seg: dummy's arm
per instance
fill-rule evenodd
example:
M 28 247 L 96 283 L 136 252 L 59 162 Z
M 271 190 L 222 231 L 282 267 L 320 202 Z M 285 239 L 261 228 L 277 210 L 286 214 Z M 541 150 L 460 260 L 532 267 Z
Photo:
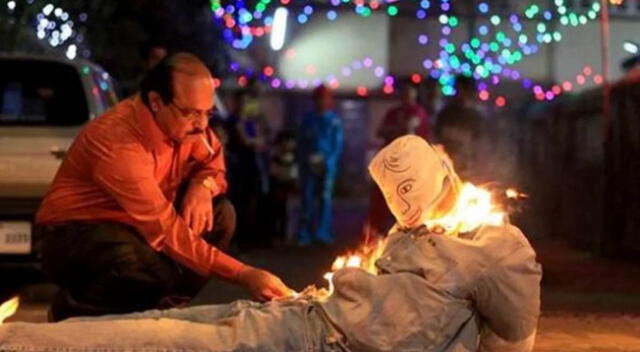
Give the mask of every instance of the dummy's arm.
M 500 337 L 488 328 L 482 334 L 478 348 L 478 352 L 529 352 L 533 350 L 534 342 L 535 342 L 536 330 L 535 330 L 526 338 L 522 340 L 513 342 L 514 341 L 508 341 Z
M 490 339 L 486 346 L 495 346 L 496 337 L 513 344 L 519 343 L 535 336 L 540 309 L 540 290 L 541 268 L 535 259 L 535 252 L 527 243 L 489 266 L 474 291 L 474 301 L 477 309 L 484 321 L 495 337 Z M 500 349 L 485 349 L 485 351 L 503 351 Z

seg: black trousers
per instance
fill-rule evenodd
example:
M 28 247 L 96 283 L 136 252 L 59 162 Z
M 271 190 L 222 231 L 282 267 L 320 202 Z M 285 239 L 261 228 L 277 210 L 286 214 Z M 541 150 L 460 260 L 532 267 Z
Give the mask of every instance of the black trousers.
M 36 234 L 41 240 L 41 256 L 43 268 L 52 281 L 62 288 L 55 298 L 50 311 L 50 320 L 59 321 L 75 316 L 93 316 L 109 314 L 120 314 L 151 309 L 164 309 L 184 305 L 196 295 L 208 280 L 174 261 L 163 253 L 156 252 L 133 227 L 118 222 L 71 222 L 55 225 L 40 225 L 36 227 Z M 223 249 L 235 231 L 236 220 L 234 208 L 226 198 L 219 197 L 214 200 L 214 230 L 202 237 L 208 242 Z

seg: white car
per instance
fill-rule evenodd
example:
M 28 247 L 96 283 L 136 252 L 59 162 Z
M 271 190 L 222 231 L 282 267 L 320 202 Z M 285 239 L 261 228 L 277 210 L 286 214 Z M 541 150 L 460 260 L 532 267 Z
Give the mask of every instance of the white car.
M 0 55 L 0 263 L 35 263 L 34 240 L 32 236 L 33 220 L 40 202 L 52 181 L 66 151 L 83 125 L 117 103 L 113 82 L 109 75 L 99 66 L 83 60 L 68 61 L 64 59 L 36 56 Z

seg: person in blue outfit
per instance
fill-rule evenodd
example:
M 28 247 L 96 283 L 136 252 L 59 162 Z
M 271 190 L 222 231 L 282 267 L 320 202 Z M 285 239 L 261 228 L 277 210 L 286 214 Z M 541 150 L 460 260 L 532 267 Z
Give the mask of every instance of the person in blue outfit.
M 308 245 L 314 239 L 326 244 L 333 243 L 334 233 L 332 226 L 332 198 L 339 160 L 343 146 L 343 127 L 340 119 L 333 109 L 334 105 L 333 92 L 322 84 L 314 90 L 313 95 L 315 109 L 304 116 L 298 132 L 298 159 L 302 188 L 302 209 L 298 241 L 299 245 Z M 319 208 L 315 205 L 319 200 Z M 318 226 L 313 226 L 316 221 Z

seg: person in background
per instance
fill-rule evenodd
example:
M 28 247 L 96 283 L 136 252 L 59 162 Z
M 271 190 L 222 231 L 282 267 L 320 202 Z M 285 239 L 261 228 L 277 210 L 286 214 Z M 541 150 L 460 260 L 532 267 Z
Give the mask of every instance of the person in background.
M 432 78 L 431 76 L 427 76 L 422 83 L 420 87 L 419 100 L 418 98 L 419 104 L 427 111 L 429 129 L 427 135 L 427 141 L 434 141 L 434 135 L 433 126 L 435 126 L 437 122 L 437 117 L 444 105 L 441 92 L 440 85 L 437 79 Z
M 272 244 L 276 247 L 281 247 L 285 242 L 288 226 L 288 201 L 295 188 L 298 177 L 298 170 L 295 163 L 296 142 L 293 132 L 286 130 L 282 130 L 276 137 L 272 150 L 269 169 L 270 177 L 270 182 L 268 209 L 267 209 L 270 214 L 268 217 L 271 228 Z
M 436 142 L 443 145 L 448 154 L 450 155 L 459 173 L 464 177 L 473 180 L 473 175 L 468 174 L 474 170 L 474 164 L 478 158 L 478 149 L 482 142 L 483 135 L 484 117 L 476 105 L 477 89 L 473 78 L 461 75 L 456 78 L 455 86 L 456 94 L 447 104 L 439 114 L 435 128 L 435 134 Z
M 388 111 L 382 121 L 377 132 L 377 136 L 382 139 L 385 145 L 397 138 L 403 135 L 410 134 L 414 134 L 426 139 L 429 132 L 429 121 L 427 113 L 423 107 L 418 102 L 418 87 L 410 81 L 403 82 L 401 90 L 401 103 Z
M 230 172 L 235 177 L 230 182 L 230 197 L 237 210 L 238 224 L 236 239 L 240 249 L 245 250 L 255 247 L 262 239 L 256 237 L 263 231 L 258 231 L 258 203 L 263 194 L 262 179 L 258 159 L 258 152 L 263 142 L 260 137 L 256 121 L 251 117 L 257 113 L 257 107 L 252 102 L 249 91 L 243 89 L 234 93 L 230 115 L 226 122 L 226 128 L 229 138 L 229 146 L 228 151 L 232 156 L 235 162 Z
M 140 88 L 140 84 L 145 76 L 163 59 L 169 55 L 169 51 L 165 45 L 157 42 L 151 42 L 142 46 L 140 52 L 142 71 L 139 75 L 132 79 L 124 81 L 120 84 L 121 96 L 126 97 L 133 95 L 138 92 Z
M 331 244 L 334 239 L 334 232 L 332 222 L 332 199 L 335 181 L 338 170 L 338 164 L 343 146 L 343 129 L 341 120 L 334 110 L 334 103 L 333 92 L 324 85 L 320 85 L 313 92 L 314 110 L 304 115 L 297 136 L 297 158 L 300 172 L 302 187 L 302 207 L 300 225 L 298 236 L 298 244 L 302 246 L 309 245 L 313 239 L 325 244 Z M 316 204 L 319 200 L 319 208 L 317 211 Z M 313 226 L 315 221 L 317 216 L 317 226 Z

